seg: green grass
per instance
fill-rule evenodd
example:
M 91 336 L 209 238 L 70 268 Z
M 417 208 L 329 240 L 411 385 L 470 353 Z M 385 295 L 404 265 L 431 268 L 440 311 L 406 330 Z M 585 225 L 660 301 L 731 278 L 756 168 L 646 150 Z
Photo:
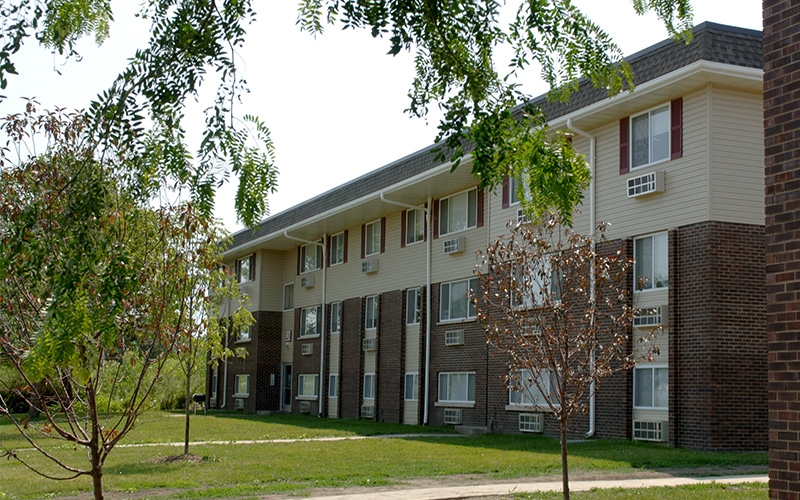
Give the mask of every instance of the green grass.
M 228 442 L 252 439 L 301 439 L 317 437 L 373 436 L 383 434 L 445 432 L 451 429 L 384 424 L 355 420 L 332 420 L 306 416 L 255 416 L 236 414 L 209 414 L 192 416 L 192 441 L 221 441 L 225 444 L 193 444 L 189 452 L 206 457 L 202 462 L 157 463 L 158 458 L 179 454 L 183 448 L 162 445 L 118 448 L 113 451 L 105 467 L 105 486 L 107 491 L 128 491 L 175 488 L 174 497 L 209 498 L 236 497 L 291 492 L 302 493 L 310 488 L 390 484 L 413 478 L 467 474 L 484 475 L 493 479 L 507 479 L 560 473 L 559 444 L 551 439 L 529 435 L 488 435 L 472 437 L 431 435 L 410 438 L 251 444 L 232 444 Z M 708 453 L 685 451 L 647 443 L 622 441 L 592 441 L 570 445 L 570 468 L 572 472 L 623 473 L 646 469 L 752 465 L 754 471 L 766 471 L 767 453 Z M 40 480 L 16 461 L 2 460 L 0 464 L 0 491 L 12 498 L 26 499 L 91 491 L 88 478 L 61 482 Z M 139 425 L 125 440 L 126 444 L 181 442 L 184 420 L 176 413 L 150 412 L 142 418 Z M 85 453 L 54 441 L 49 447 L 66 460 L 85 466 Z M 7 422 L 0 421 L 0 443 L 18 443 L 18 447 L 24 446 Z M 57 471 L 34 451 L 21 451 L 21 455 L 51 472 Z
M 759 500 L 768 498 L 768 486 L 764 483 L 749 483 L 730 485 L 715 483 L 711 484 L 693 485 L 677 487 L 652 487 L 648 488 L 595 490 L 579 492 L 571 492 L 571 498 L 575 500 L 683 500 L 689 499 L 696 500 Z M 506 496 L 511 500 L 559 500 L 563 497 L 560 492 L 549 492 L 547 493 L 522 493 Z

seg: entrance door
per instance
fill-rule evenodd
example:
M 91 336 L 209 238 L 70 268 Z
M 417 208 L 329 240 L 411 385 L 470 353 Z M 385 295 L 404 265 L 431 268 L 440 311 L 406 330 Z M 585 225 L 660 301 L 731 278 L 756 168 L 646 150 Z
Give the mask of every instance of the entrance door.
M 284 363 L 282 369 L 282 386 L 281 409 L 283 411 L 291 412 L 292 398 L 292 364 L 288 363 Z

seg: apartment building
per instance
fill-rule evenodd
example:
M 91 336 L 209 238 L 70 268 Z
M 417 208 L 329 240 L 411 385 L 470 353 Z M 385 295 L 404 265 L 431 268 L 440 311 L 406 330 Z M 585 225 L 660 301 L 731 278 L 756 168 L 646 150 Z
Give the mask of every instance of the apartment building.
M 587 233 L 596 221 L 611 222 L 608 244 L 637 259 L 633 275 L 647 278 L 647 287 L 635 293 L 638 307 L 658 309 L 659 314 L 638 318 L 632 337 L 655 324 L 664 325 L 655 361 L 615 375 L 598 386 L 594 408 L 573 425 L 572 435 L 666 441 L 672 446 L 708 450 L 767 449 L 767 359 L 765 294 L 761 34 L 754 31 L 704 22 L 695 28 L 691 45 L 666 40 L 629 57 L 637 89 L 609 98 L 604 91 L 584 84 L 566 106 L 540 100 L 552 128 L 572 132 L 574 146 L 587 157 L 593 171 L 593 183 L 575 217 L 575 229 Z M 494 192 L 478 189 L 466 157 L 453 173 L 449 163 L 436 163 L 432 146 L 412 154 L 264 220 L 258 229 L 238 232 L 225 256 L 251 301 L 256 324 L 246 331 L 230 333 L 230 345 L 248 349 L 247 359 L 230 359 L 209 371 L 207 392 L 213 407 L 246 411 L 307 413 L 330 418 L 366 418 L 412 424 L 449 424 L 501 432 L 548 432 L 549 415 L 528 396 L 507 390 L 504 379 L 508 372 L 502 356 L 491 350 L 468 298 L 468 290 L 477 286 L 475 252 L 508 230 L 506 223 L 521 216 L 512 178 Z

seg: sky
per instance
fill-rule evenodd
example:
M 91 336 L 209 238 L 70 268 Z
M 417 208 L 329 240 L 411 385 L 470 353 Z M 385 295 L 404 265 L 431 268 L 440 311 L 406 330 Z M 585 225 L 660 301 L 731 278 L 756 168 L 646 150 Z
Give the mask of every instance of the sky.
M 426 120 L 410 118 L 404 111 L 409 103 L 407 96 L 414 76 L 413 55 L 403 53 L 394 57 L 387 55 L 388 41 L 373 38 L 366 32 L 329 27 L 323 35 L 314 38 L 295 25 L 297 1 L 252 2 L 257 12 L 256 22 L 248 27 L 248 39 L 236 58 L 250 91 L 235 111 L 259 116 L 271 131 L 279 174 L 277 192 L 269 196 L 270 214 L 277 213 L 432 144 L 437 132 L 437 115 Z M 35 97 L 44 108 L 85 109 L 92 98 L 109 86 L 133 52 L 147 41 L 148 23 L 133 17 L 136 2 L 113 2 L 116 22 L 111 27 L 111 37 L 99 48 L 89 39 L 80 45 L 81 61 L 66 61 L 29 42 L 17 58 L 19 76 L 11 76 L 4 101 L 0 102 L 0 113 L 5 114 L 23 110 L 22 97 Z M 642 18 L 634 14 L 631 0 L 573 0 L 592 20 L 608 32 L 627 56 L 667 38 L 666 30 L 653 14 Z M 757 0 L 693 0 L 695 25 L 705 21 L 761 30 L 761 2 Z M 216 213 L 231 232 L 240 229 L 233 208 L 233 185 L 218 191 Z M 548 90 L 534 72 L 523 82 L 524 90 L 535 97 Z M 215 89 L 211 87 L 187 115 L 202 124 L 200 110 L 209 105 Z M 189 130 L 189 137 L 199 137 L 199 130 Z

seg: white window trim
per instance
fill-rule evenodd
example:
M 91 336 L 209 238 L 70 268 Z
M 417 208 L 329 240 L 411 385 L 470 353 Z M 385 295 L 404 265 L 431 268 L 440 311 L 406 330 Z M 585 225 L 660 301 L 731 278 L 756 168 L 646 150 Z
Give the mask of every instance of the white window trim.
M 551 411 L 550 407 L 544 399 L 540 401 L 536 401 L 529 403 L 516 403 L 512 401 L 512 393 L 517 392 L 522 392 L 525 397 L 524 391 L 515 390 L 513 387 L 508 387 L 508 403 L 505 409 L 511 411 L 529 411 L 533 410 L 540 411 Z M 551 377 L 552 384 L 552 370 L 548 369 L 543 369 L 540 373 L 539 377 L 546 376 Z M 557 403 L 557 394 L 551 394 L 551 400 L 558 409 L 561 405 Z M 541 392 L 532 380 L 527 386 L 539 393 Z M 530 373 L 528 369 L 520 369 L 515 372 L 525 372 Z M 522 376 L 520 376 L 515 384 L 522 380 Z M 512 371 L 511 377 L 515 377 Z M 526 395 L 530 400 L 530 394 Z
M 314 243 L 309 243 L 307 244 L 301 245 L 300 256 L 300 274 L 305 274 L 313 272 L 318 270 L 322 268 L 321 256 L 318 244 Z M 306 259 L 304 258 L 308 251 L 313 251 L 315 267 L 309 269 L 305 269 L 305 263 Z
M 298 374 L 298 395 L 296 399 L 301 400 L 318 400 L 319 390 L 319 374 Z M 301 379 L 305 379 L 307 377 L 314 377 L 314 390 L 315 394 L 312 395 L 300 394 L 300 390 L 305 386 L 301 381 Z
M 320 305 L 315 305 L 317 306 L 312 306 L 301 308 L 300 319 L 300 326 L 298 338 L 308 339 L 309 338 L 315 338 L 320 336 L 320 327 L 321 315 L 322 311 Z M 307 313 L 305 312 L 314 309 L 316 316 L 316 333 L 309 335 L 305 335 L 305 320 Z
M 630 116 L 629 137 L 629 163 L 631 171 L 657 165 L 671 160 L 671 150 L 670 152 L 672 130 L 671 129 L 671 102 L 658 105 Z M 667 153 L 666 157 L 655 161 L 650 161 L 638 166 L 634 166 L 634 140 L 633 136 L 634 132 L 634 119 L 647 114 L 648 115 L 654 111 L 664 108 L 666 106 L 667 120 Z M 652 140 L 651 136 L 652 124 L 652 117 L 648 117 L 648 141 Z M 649 157 L 652 157 L 652 150 L 648 144 Z
M 373 371 L 368 373 L 364 373 L 363 384 L 362 397 L 364 401 L 374 401 L 376 393 L 376 375 Z M 369 398 L 366 394 L 367 382 L 368 377 L 371 379 L 370 388 L 371 386 L 371 395 Z
M 339 334 L 341 331 L 342 307 L 342 301 L 331 302 L 330 327 L 330 333 L 333 335 Z M 333 330 L 335 326 L 337 329 Z M 333 306 L 336 305 L 336 308 Z M 336 311 L 336 314 L 333 313 Z
M 406 219 L 406 234 L 402 235 L 405 241 L 405 246 L 411 246 L 425 241 L 425 219 L 424 210 L 420 208 L 415 209 L 408 209 L 403 215 Z M 422 225 L 422 236 L 418 239 L 416 239 L 416 218 L 420 218 Z M 415 213 L 415 225 L 412 227 L 409 223 L 408 218 L 410 213 Z M 409 234 L 413 235 L 415 239 L 413 241 L 409 241 Z
M 406 290 L 406 311 L 405 317 L 406 325 L 419 325 L 421 320 L 421 288 L 411 288 Z M 409 304 L 411 304 L 410 296 L 413 292 L 413 299 L 414 309 L 415 315 L 414 322 L 408 322 L 409 310 Z
M 649 363 L 635 366 L 633 370 L 633 408 L 639 410 L 668 410 L 670 406 L 655 406 L 655 369 L 665 369 L 670 370 L 667 364 L 653 364 Z M 653 374 L 653 385 L 651 389 L 653 398 L 653 406 L 636 406 L 636 378 L 635 374 L 636 370 L 652 370 Z M 669 377 L 669 371 L 668 372 L 667 371 Z
M 669 290 L 669 245 L 668 232 L 664 231 L 642 235 L 634 238 L 633 246 L 634 262 L 633 271 L 634 289 L 635 293 L 644 293 L 664 291 Z M 652 286 L 649 288 L 639 289 L 638 278 L 638 264 L 635 259 L 636 253 L 636 241 L 643 240 L 649 238 L 653 238 L 653 252 L 655 253 L 656 248 L 655 243 L 655 236 L 664 235 L 666 243 L 665 254 L 667 265 L 667 286 L 656 287 L 655 284 L 654 276 L 650 276 Z M 651 255 L 653 267 L 655 267 L 655 254 Z
M 237 258 L 235 265 L 235 270 L 237 274 L 236 279 L 238 284 L 242 284 L 251 282 L 255 280 L 255 270 L 249 267 L 253 265 L 253 253 L 246 256 L 238 259 Z M 242 273 L 242 268 L 240 263 L 240 262 L 247 261 L 248 265 L 248 271 L 247 276 L 243 278 Z
M 364 247 L 364 254 L 365 258 L 381 254 L 381 241 L 383 237 L 381 233 L 382 228 L 381 219 L 379 219 L 365 224 L 364 233 L 364 237 L 365 239 L 363 243 Z M 367 242 L 371 240 L 369 236 L 369 228 L 373 226 L 377 227 L 377 232 L 378 236 L 377 241 L 377 249 L 373 248 L 371 253 L 369 249 Z M 375 229 L 373 229 L 373 236 L 375 233 Z
M 252 341 L 252 325 L 248 325 L 247 327 L 243 327 L 237 332 L 236 337 L 235 343 L 246 343 Z M 242 334 L 246 331 L 246 335 Z
M 406 372 L 404 376 L 404 401 L 419 401 L 419 372 Z M 412 379 L 412 383 L 413 387 L 412 392 L 417 396 L 414 398 L 407 398 L 409 384 L 408 379 L 410 376 Z
M 234 377 L 234 392 L 233 397 L 249 397 L 250 391 L 250 374 L 235 374 Z M 238 392 L 240 384 L 238 379 L 241 377 L 245 377 L 247 381 L 247 393 Z
M 378 297 L 377 295 L 370 295 L 365 298 L 365 313 L 364 317 L 365 325 L 365 330 L 371 331 L 377 329 L 379 321 L 378 314 L 379 314 Z M 370 302 L 373 302 L 373 312 L 374 326 L 370 326 L 367 322 L 369 318 L 368 312 L 370 308 Z
M 478 212 L 479 208 L 478 197 L 478 191 L 477 187 L 473 187 L 440 199 L 439 202 L 439 222 L 438 220 L 439 228 L 439 236 L 441 237 L 461 233 L 478 227 Z M 469 194 L 467 194 L 467 219 L 465 228 L 446 232 L 441 231 L 441 226 L 444 219 L 442 212 L 442 201 L 449 200 L 457 196 L 470 192 L 471 191 L 475 191 L 476 200 L 475 201 L 475 225 L 471 226 L 469 224 Z
M 456 280 L 440 284 L 439 307 L 439 324 L 458 323 L 473 321 L 477 318 L 477 310 L 474 310 L 472 316 L 469 309 L 472 307 L 469 295 L 466 295 L 467 304 L 466 315 L 468 316 L 455 318 L 450 317 L 446 318 L 442 317 L 444 309 L 442 299 L 443 294 L 442 289 L 443 286 L 447 286 L 451 288 L 453 284 L 460 283 L 466 281 L 468 290 L 471 288 L 469 282 L 475 280 L 475 287 L 477 287 L 478 282 L 477 278 L 468 278 L 460 280 Z M 448 290 L 448 298 L 451 298 L 450 293 Z M 448 316 L 450 316 L 449 307 L 448 303 Z
M 330 239 L 331 243 L 330 248 L 330 263 L 331 267 L 334 266 L 339 265 L 344 263 L 344 252 L 345 240 L 344 231 L 331 235 Z M 334 262 L 334 258 L 337 254 L 335 245 L 335 241 L 339 239 L 341 240 L 342 250 L 342 260 Z
M 282 307 L 284 307 L 283 311 L 292 311 L 294 308 L 294 282 L 284 283 L 283 292 L 283 302 Z M 291 308 L 285 308 L 286 304 L 287 294 L 287 287 L 291 287 Z
M 330 373 L 328 380 L 328 399 L 338 399 L 338 373 Z M 333 391 L 335 395 L 331 395 L 331 391 Z
M 452 376 L 453 375 L 467 375 L 467 388 L 466 386 L 467 397 L 469 397 L 469 377 L 472 376 L 475 387 L 475 391 L 477 394 L 477 379 L 476 372 L 472 371 L 466 371 L 462 372 L 439 372 L 437 376 L 437 381 L 438 385 L 437 392 L 437 403 L 449 405 L 453 404 L 456 405 L 462 404 L 467 405 L 475 405 L 475 399 L 469 400 L 459 400 L 441 399 L 442 386 L 441 379 L 442 375 Z M 473 398 L 475 398 L 476 394 L 473 394 Z

